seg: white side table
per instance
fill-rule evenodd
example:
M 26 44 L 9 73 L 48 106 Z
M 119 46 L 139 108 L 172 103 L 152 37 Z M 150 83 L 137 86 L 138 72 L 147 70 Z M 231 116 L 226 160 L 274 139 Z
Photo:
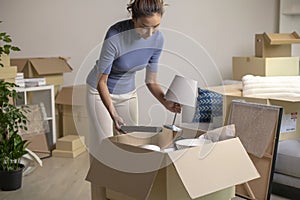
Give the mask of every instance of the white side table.
M 50 142 L 48 139 L 50 149 L 53 149 L 53 145 L 57 144 L 56 143 L 56 130 L 55 109 L 55 103 L 54 90 L 54 86 L 52 85 L 46 85 L 44 86 L 31 87 L 23 88 L 19 87 L 15 89 L 22 98 L 17 100 L 17 105 L 39 104 L 42 103 L 44 104 L 46 115 L 46 120 L 48 120 L 50 129 L 50 137 L 51 135 Z

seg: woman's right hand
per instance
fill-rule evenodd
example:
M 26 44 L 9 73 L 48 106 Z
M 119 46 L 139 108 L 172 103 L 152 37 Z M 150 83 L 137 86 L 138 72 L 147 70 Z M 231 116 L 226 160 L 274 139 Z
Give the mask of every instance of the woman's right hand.
M 171 101 L 165 100 L 164 105 L 166 109 L 172 112 L 177 113 L 181 113 L 181 105 L 177 103 Z
M 115 129 L 119 132 L 123 132 L 121 130 L 121 126 L 126 124 L 124 122 L 123 120 L 120 116 L 116 115 L 117 116 L 113 116 L 112 119 L 114 123 Z

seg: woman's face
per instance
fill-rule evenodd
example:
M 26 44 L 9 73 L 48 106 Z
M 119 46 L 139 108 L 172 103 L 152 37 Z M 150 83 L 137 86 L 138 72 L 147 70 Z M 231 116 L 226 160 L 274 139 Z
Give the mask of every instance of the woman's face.
M 146 39 L 152 36 L 152 34 L 156 32 L 158 30 L 160 23 L 161 19 L 161 15 L 159 13 L 155 13 L 153 16 L 145 16 L 134 19 L 133 18 L 134 26 L 134 27 L 139 36 L 145 39 Z

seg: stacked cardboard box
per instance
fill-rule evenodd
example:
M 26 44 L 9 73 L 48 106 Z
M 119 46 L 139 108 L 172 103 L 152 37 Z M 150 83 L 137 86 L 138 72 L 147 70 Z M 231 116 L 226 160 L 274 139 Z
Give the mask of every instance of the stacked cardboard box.
M 56 95 L 59 89 L 59 88 L 64 82 L 63 74 L 67 72 L 71 72 L 72 70 L 71 66 L 67 63 L 67 59 L 60 57 L 50 57 L 46 58 L 17 58 L 11 59 L 11 63 L 16 66 L 17 66 L 18 70 L 18 72 L 23 72 L 25 78 L 45 78 L 46 80 L 46 84 L 53 85 L 55 86 L 55 93 Z
M 60 137 L 70 135 L 78 135 L 85 136 L 86 139 L 88 139 L 88 135 L 87 135 L 89 131 L 88 118 L 85 99 L 84 97 L 86 92 L 86 85 L 77 85 L 73 86 L 62 87 L 56 97 L 55 102 L 57 106 L 58 122 L 58 130 L 57 135 Z
M 11 66 L 10 65 L 10 57 L 8 55 L 4 54 L 0 55 L 0 65 L 1 63 L 3 67 Z
M 17 72 L 17 67 L 15 66 L 11 66 L 10 59 L 11 58 L 7 55 L 1 55 L 0 59 L 0 63 L 1 63 L 3 67 L 0 67 L 0 80 L 3 80 L 7 82 L 14 82 Z
M 250 74 L 258 76 L 295 76 L 299 75 L 299 57 L 292 57 L 292 43 L 300 43 L 300 39 L 299 35 L 295 32 L 287 34 L 280 33 L 269 34 L 265 33 L 261 34 L 256 34 L 255 39 L 255 56 L 243 57 L 233 57 L 232 62 L 232 79 L 237 80 L 241 80 L 244 75 Z
M 69 135 L 58 139 L 56 145 L 56 149 L 52 151 L 52 155 L 56 157 L 61 157 L 74 158 L 86 151 L 86 149 L 83 143 L 84 143 L 84 137 L 82 136 Z

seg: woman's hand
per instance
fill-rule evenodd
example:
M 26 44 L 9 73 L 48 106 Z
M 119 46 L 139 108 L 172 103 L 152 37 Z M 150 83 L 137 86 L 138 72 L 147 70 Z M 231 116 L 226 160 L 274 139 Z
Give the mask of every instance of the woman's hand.
M 126 124 L 124 122 L 123 120 L 120 116 L 116 115 L 117 116 L 113 116 L 112 119 L 116 130 L 121 133 L 125 133 L 121 130 L 121 126 Z
M 108 89 L 107 84 L 108 75 L 106 74 L 101 74 L 100 77 L 97 88 L 100 96 L 103 103 L 107 109 L 113 121 L 114 126 L 117 131 L 123 133 L 121 130 L 121 126 L 124 125 L 124 121 L 123 120 L 117 113 L 114 106 Z
M 157 73 L 155 72 L 151 72 L 147 70 L 146 73 L 146 84 L 148 88 L 154 97 L 168 110 L 172 112 L 179 113 L 181 112 L 181 105 L 177 103 L 170 101 L 169 101 L 164 98 L 165 96 L 165 95 L 159 84 L 157 82 Z
M 181 111 L 181 105 L 177 103 L 170 101 L 166 100 L 164 103 L 165 108 L 172 112 L 176 113 L 180 113 Z

